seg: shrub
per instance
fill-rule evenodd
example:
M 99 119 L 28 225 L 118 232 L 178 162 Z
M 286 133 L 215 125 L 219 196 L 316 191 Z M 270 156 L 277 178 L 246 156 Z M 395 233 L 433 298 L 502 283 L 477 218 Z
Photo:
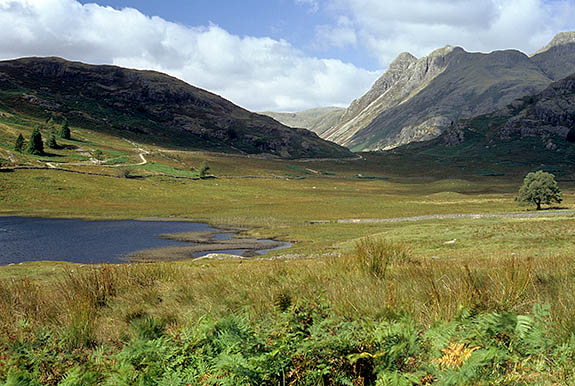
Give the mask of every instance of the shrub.
M 92 152 L 92 157 L 98 161 L 103 161 L 104 159 L 104 155 L 102 151 L 98 149 Z
M 199 177 L 202 179 L 206 178 L 210 169 L 210 168 L 206 162 L 204 161 L 203 161 L 200 166 L 199 171 Z
M 133 176 L 133 171 L 131 168 L 127 167 L 123 167 L 118 169 L 117 168 L 118 176 L 121 177 L 126 178 L 126 179 L 134 177 Z

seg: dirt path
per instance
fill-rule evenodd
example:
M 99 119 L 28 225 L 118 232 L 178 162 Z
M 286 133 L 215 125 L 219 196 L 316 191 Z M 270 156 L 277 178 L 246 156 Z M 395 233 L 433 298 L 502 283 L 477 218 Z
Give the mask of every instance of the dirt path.
M 68 166 L 96 166 L 112 168 L 125 167 L 146 165 L 149 161 L 144 157 L 150 154 L 150 151 L 142 148 L 136 143 L 128 140 L 125 140 L 133 146 L 138 153 L 138 157 L 142 160 L 138 163 L 128 164 L 102 165 L 101 162 L 90 156 L 90 162 L 63 163 L 59 162 L 45 162 L 45 165 L 53 169 L 57 168 L 61 165 Z
M 413 222 L 431 220 L 456 219 L 468 219 L 501 218 L 533 218 L 556 217 L 575 216 L 575 210 L 543 210 L 545 211 L 512 213 L 498 213 L 476 214 L 438 214 L 418 216 L 394 218 L 353 219 L 338 219 L 336 223 L 354 224 L 379 223 Z

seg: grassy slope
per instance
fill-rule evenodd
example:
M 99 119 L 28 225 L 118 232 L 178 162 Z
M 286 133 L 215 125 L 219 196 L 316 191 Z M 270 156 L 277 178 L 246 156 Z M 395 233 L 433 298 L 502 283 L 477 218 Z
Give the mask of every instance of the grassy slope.
M 0 62 L 0 109 L 43 118 L 52 115 L 58 117 L 65 115 L 72 124 L 141 142 L 176 148 L 196 149 L 245 154 L 271 154 L 285 158 L 326 157 L 350 157 L 349 150 L 322 139 L 306 130 L 289 129 L 268 117 L 249 112 L 216 95 L 164 74 L 151 71 L 140 71 L 111 66 L 96 66 L 54 58 L 25 58 L 16 60 Z

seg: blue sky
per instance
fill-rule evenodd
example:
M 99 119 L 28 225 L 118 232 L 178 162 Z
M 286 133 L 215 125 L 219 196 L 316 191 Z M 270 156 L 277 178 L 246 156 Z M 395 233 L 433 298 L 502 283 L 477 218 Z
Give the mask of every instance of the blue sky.
M 323 106 L 345 106 L 365 93 L 399 53 L 407 51 L 420 58 L 447 44 L 460 46 L 469 51 L 489 52 L 500 49 L 517 49 L 529 54 L 548 43 L 557 32 L 575 30 L 575 0 L 250 0 L 0 0 L 0 60 L 28 56 L 55 56 L 97 64 L 112 64 L 131 68 L 158 70 L 180 78 L 193 85 L 209 90 L 253 111 L 294 111 Z

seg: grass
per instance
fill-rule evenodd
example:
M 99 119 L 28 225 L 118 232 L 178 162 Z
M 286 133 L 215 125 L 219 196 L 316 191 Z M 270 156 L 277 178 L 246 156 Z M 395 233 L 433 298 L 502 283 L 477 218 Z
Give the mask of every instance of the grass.
M 130 166 L 134 179 L 69 173 L 55 170 L 17 170 L 0 174 L 0 215 L 105 218 L 173 217 L 243 227 L 250 236 L 293 241 L 291 249 L 272 252 L 273 260 L 184 261 L 134 265 L 78 265 L 54 262 L 37 262 L 0 267 L 0 381 L 9 384 L 282 384 L 366 384 L 549 384 L 549 379 L 565 384 L 575 383 L 572 331 L 575 327 L 575 262 L 572 247 L 575 219 L 569 216 L 531 219 L 502 218 L 431 220 L 416 222 L 342 224 L 337 219 L 385 218 L 454 213 L 499 213 L 523 211 L 512 201 L 524 175 L 534 166 L 502 159 L 496 164 L 462 168 L 457 158 L 438 168 L 433 154 L 416 154 L 408 161 L 394 153 L 362 155 L 363 160 L 302 162 L 252 158 L 203 152 L 185 152 L 146 146 L 147 165 Z M 47 158 L 15 154 L 19 164 L 42 165 L 42 160 L 67 162 L 67 168 L 116 176 L 118 167 L 74 165 L 85 153 L 101 150 L 105 158 L 132 165 L 141 161 L 135 146 L 127 141 L 73 127 L 74 141 L 61 141 L 70 146 Z M 20 131 L 26 134 L 33 120 L 0 117 L 0 157 L 8 159 L 9 145 Z M 196 180 L 172 178 L 193 176 L 203 161 L 208 163 L 216 179 Z M 564 194 L 563 207 L 572 208 L 575 203 L 572 182 L 559 182 Z M 561 177 L 568 180 L 574 175 L 569 166 L 561 165 Z M 286 172 L 304 178 L 285 178 Z
M 458 384 L 480 380 L 498 383 L 513 379 L 518 385 L 547 380 L 550 375 L 570 382 L 573 366 L 569 337 L 575 322 L 572 274 L 575 270 L 573 256 L 557 256 L 537 259 L 488 257 L 456 265 L 449 261 L 414 258 L 407 249 L 373 239 L 368 249 L 380 249 L 404 257 L 388 265 L 386 275 L 374 275 L 370 265 L 365 269 L 362 243 L 343 257 L 277 261 L 192 262 L 65 268 L 48 280 L 25 278 L 1 282 L 2 308 L 14 311 L 1 314 L 0 323 L 4 338 L 3 373 L 4 377 L 26 376 L 48 385 L 73 376 L 93 376 L 96 381 L 121 384 L 168 382 L 165 377 L 184 377 L 188 383 L 273 384 L 304 384 L 360 382 L 367 384 L 423 384 L 425 379 L 443 384 Z M 75 363 L 78 374 L 71 374 L 66 363 Z

